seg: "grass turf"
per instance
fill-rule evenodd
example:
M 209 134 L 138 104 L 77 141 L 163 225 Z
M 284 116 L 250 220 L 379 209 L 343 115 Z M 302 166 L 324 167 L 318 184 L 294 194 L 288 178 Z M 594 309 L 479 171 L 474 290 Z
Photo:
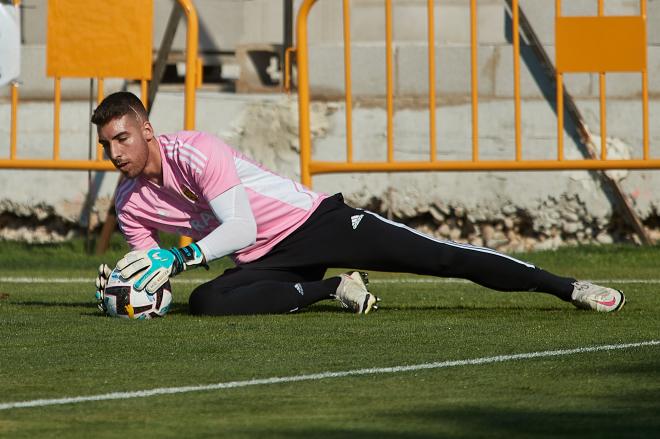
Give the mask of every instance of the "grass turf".
M 658 284 L 637 282 L 659 278 L 660 248 L 591 247 L 518 255 L 551 271 L 583 278 L 618 279 L 613 285 L 625 289 L 629 301 L 623 311 L 612 315 L 581 311 L 548 295 L 492 292 L 468 283 L 413 283 L 399 280 L 401 275 L 372 273 L 373 290 L 384 298 L 379 312 L 361 318 L 344 312 L 333 302 L 324 302 L 297 314 L 219 318 L 200 318 L 187 315 L 186 299 L 194 285 L 174 281 L 175 308 L 165 319 L 137 322 L 102 317 L 95 311 L 91 283 L 16 283 L 6 277 L 93 277 L 99 261 L 119 258 L 126 249 L 117 241 L 105 259 L 82 255 L 80 241 L 58 246 L 4 245 L 0 258 L 0 370 L 0 402 L 65 397 L 344 370 L 412 364 L 656 339 L 660 338 Z M 660 427 L 660 346 L 412 372 L 340 378 L 141 398 L 0 411 L 0 436 L 11 437 L 312 437 L 510 437 L 514 436 L 611 437 L 657 437 Z M 183 276 L 196 277 L 217 275 L 228 264 L 223 260 L 208 273 L 197 271 Z

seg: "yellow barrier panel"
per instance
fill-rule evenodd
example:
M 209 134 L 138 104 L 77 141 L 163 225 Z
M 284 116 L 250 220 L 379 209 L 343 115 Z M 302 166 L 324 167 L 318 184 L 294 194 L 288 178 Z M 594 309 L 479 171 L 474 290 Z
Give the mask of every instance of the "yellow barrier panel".
M 84 78 L 111 77 L 131 79 L 151 79 L 153 19 L 153 0 L 97 0 L 91 8 L 89 0 L 48 0 L 47 35 L 47 75 L 53 77 L 80 77 Z
M 343 0 L 344 36 L 344 60 L 346 68 L 345 69 L 345 102 L 346 132 L 347 162 L 352 162 L 353 158 L 352 127 L 352 94 L 351 71 L 350 30 L 350 7 L 349 0 Z
M 199 39 L 198 18 L 196 10 L 193 4 L 192 0 L 178 0 L 179 4 L 183 9 L 187 20 L 186 49 L 186 61 L 185 94 L 184 130 L 193 130 L 195 126 L 195 108 L 196 104 L 195 95 L 198 83 L 196 70 L 198 66 L 198 45 Z
M 17 109 L 19 92 L 17 83 L 13 82 L 10 87 L 11 87 L 11 105 L 10 128 L 10 159 L 16 159 L 17 130 Z M 21 4 L 21 0 L 13 0 L 13 5 L 18 8 Z
M 611 72 L 640 71 L 646 66 L 646 19 L 640 16 L 599 16 L 597 17 L 558 17 L 556 21 L 556 30 L 557 70 L 564 72 L 590 72 L 607 71 Z
M 16 159 L 17 130 L 17 116 L 18 94 L 18 84 L 11 84 L 11 117 L 10 140 L 10 159 Z
M 97 94 L 96 101 L 97 107 L 101 103 L 104 98 L 104 78 L 99 78 L 97 82 Z M 104 153 L 102 145 L 99 143 L 97 143 L 96 160 L 103 160 L 103 155 Z
M 522 158 L 521 121 L 520 85 L 520 51 L 519 32 L 517 31 L 519 28 L 519 15 L 518 0 L 513 0 L 512 5 L 512 20 L 513 29 L 517 29 L 513 34 L 513 49 L 514 71 L 514 106 L 515 128 L 515 146 L 516 150 L 515 157 L 516 161 L 520 161 Z
M 429 88 L 429 161 L 395 161 L 394 156 L 393 119 L 394 109 L 392 51 L 392 0 L 385 0 L 386 96 L 387 124 L 386 161 L 353 161 L 352 120 L 352 99 L 350 53 L 350 6 L 348 0 L 343 0 L 346 109 L 347 160 L 343 161 L 313 161 L 310 129 L 309 48 L 307 29 L 309 12 L 317 0 L 304 0 L 299 9 L 296 26 L 298 73 L 299 124 L 301 178 L 303 185 L 312 186 L 312 175 L 323 173 L 421 171 L 446 170 L 454 171 L 519 170 L 593 170 L 616 169 L 660 169 L 660 158 L 650 158 L 649 153 L 648 78 L 646 63 L 646 0 L 640 0 L 640 15 L 629 17 L 603 16 L 603 0 L 598 0 L 598 17 L 561 17 L 561 0 L 555 0 L 555 17 L 557 61 L 557 156 L 555 160 L 524 160 L 521 124 L 519 0 L 512 0 L 513 63 L 515 148 L 513 160 L 483 160 L 479 158 L 478 77 L 478 41 L 477 0 L 470 0 L 470 39 L 472 139 L 472 160 L 437 160 L 435 116 L 435 47 L 434 0 L 427 0 Z M 641 159 L 608 160 L 606 148 L 605 75 L 606 71 L 639 71 L 642 75 L 643 154 Z M 587 71 L 599 73 L 599 82 L 601 111 L 601 154 L 599 158 L 568 160 L 564 158 L 563 72 Z
M 393 37 L 392 32 L 392 0 L 386 0 L 386 73 L 387 95 L 387 161 L 390 163 L 394 161 L 393 130 L 393 114 L 394 110 L 393 97 L 393 58 L 392 41 Z
M 18 158 L 17 145 L 17 135 L 19 96 L 16 84 L 11 85 L 11 120 L 9 158 L 0 158 L 0 169 L 35 169 L 111 171 L 115 169 L 111 162 L 103 159 L 103 150 L 97 145 L 96 159 L 90 160 L 65 160 L 60 158 L 61 77 L 93 77 L 98 78 L 97 105 L 104 98 L 103 78 L 114 77 L 139 80 L 143 102 L 147 105 L 147 80 L 151 78 L 152 48 L 152 16 L 153 0 L 107 0 L 95 2 L 93 9 L 87 0 L 49 0 L 48 14 L 49 18 L 48 32 L 47 65 L 48 74 L 54 77 L 54 92 L 53 97 L 54 111 L 53 150 L 52 159 Z M 195 94 L 199 84 L 201 64 L 198 58 L 198 18 L 192 0 L 176 0 L 186 15 L 187 28 L 186 45 L 186 62 L 184 125 L 184 130 L 193 130 L 195 126 Z M 147 19 L 143 7 L 148 9 Z M 20 0 L 14 0 L 16 6 Z
M 429 142 L 430 146 L 429 161 L 435 161 L 437 157 L 437 140 L 436 117 L 435 69 L 435 25 L 434 0 L 427 0 L 427 25 L 428 47 L 429 66 L 428 70 L 429 80 Z
M 649 161 L 647 63 L 646 36 L 646 0 L 640 0 L 640 16 L 604 16 L 604 0 L 598 0 L 598 17 L 561 17 L 561 0 L 556 0 L 556 15 L 555 22 L 557 73 L 558 145 L 558 160 L 563 160 L 563 72 L 599 72 L 600 129 L 601 145 L 601 160 L 607 160 L 606 138 L 607 134 L 606 111 L 606 72 L 638 72 L 642 73 L 643 131 L 643 160 Z
M 471 92 L 472 114 L 472 161 L 474 162 L 478 161 L 479 152 L 478 137 L 478 80 L 477 47 L 478 43 L 477 32 L 477 5 L 476 0 L 471 0 L 470 7 L 470 19 L 471 63 Z

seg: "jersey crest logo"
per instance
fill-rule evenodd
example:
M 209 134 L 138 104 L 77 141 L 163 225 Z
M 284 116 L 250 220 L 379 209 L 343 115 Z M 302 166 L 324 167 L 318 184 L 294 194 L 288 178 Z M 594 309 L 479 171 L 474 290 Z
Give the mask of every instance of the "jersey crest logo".
M 198 200 L 198 196 L 194 193 L 188 187 L 184 186 L 182 186 L 182 190 L 184 195 L 189 199 L 194 202 L 197 202 Z
M 354 231 L 358 226 L 364 215 L 362 213 L 361 215 L 357 215 L 351 216 L 352 229 L 353 227 Z

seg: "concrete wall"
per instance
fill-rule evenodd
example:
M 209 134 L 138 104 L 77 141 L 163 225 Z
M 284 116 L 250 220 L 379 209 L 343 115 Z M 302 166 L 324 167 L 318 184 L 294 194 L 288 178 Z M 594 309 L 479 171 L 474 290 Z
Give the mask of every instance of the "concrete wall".
M 613 214 L 610 200 L 593 172 L 569 172 L 349 174 L 314 177 L 314 188 L 326 192 L 342 191 L 351 202 L 406 221 L 435 235 L 515 250 L 533 247 L 554 247 L 563 242 L 605 242 L 626 237 L 626 231 Z M 223 137 L 231 144 L 283 174 L 299 179 L 296 95 L 248 95 L 199 92 L 197 128 Z M 82 208 L 89 189 L 87 172 L 25 171 L 0 170 L 0 237 L 62 240 L 74 224 L 87 222 Z M 441 158 L 469 158 L 471 130 L 469 43 L 469 12 L 465 0 L 444 0 L 436 5 L 437 108 L 438 151 Z M 503 0 L 479 0 L 479 127 L 482 158 L 513 158 L 513 60 L 507 33 L 509 23 Z M 396 0 L 394 50 L 396 110 L 394 133 L 396 158 L 410 160 L 425 158 L 428 150 L 428 116 L 423 97 L 427 92 L 425 1 Z M 385 88 L 382 0 L 354 0 L 352 10 L 355 159 L 380 159 L 385 156 L 386 120 L 383 99 Z M 345 146 L 344 103 L 333 98 L 343 94 L 343 55 L 340 1 L 319 0 L 310 17 L 312 93 L 321 100 L 313 105 L 314 157 L 332 159 L 342 156 Z M 43 1 L 25 0 L 25 5 L 37 7 L 26 12 L 28 46 L 24 46 L 24 75 L 21 96 L 34 98 L 23 104 L 19 114 L 19 156 L 49 156 L 52 143 L 52 105 L 37 98 L 49 95 L 52 84 L 45 77 L 43 37 L 35 23 L 45 19 Z M 281 38 L 281 1 L 198 0 L 196 4 L 208 33 L 201 36 L 203 48 L 227 47 L 248 42 L 279 42 Z M 556 152 L 556 119 L 551 99 L 553 86 L 542 75 L 528 48 L 523 47 L 521 67 L 523 148 L 525 158 L 551 158 Z M 642 140 L 639 74 L 611 74 L 607 79 L 609 144 L 621 154 L 640 155 Z M 660 90 L 660 20 L 660 0 L 648 0 L 648 38 L 651 154 L 660 155 Z M 63 103 L 62 157 L 86 157 L 89 142 L 89 103 L 74 99 Z M 656 224 L 660 202 L 657 171 L 618 172 L 617 176 L 641 217 Z M 566 82 L 593 133 L 599 134 L 598 79 L 594 74 L 566 75 Z M 159 133 L 182 128 L 183 97 L 179 90 L 159 94 L 151 117 Z M 549 54 L 554 58 L 554 3 L 546 0 L 520 0 Z M 91 221 L 102 220 L 117 178 L 115 172 L 95 175 L 91 181 L 98 195 Z M 596 14 L 596 0 L 566 0 L 562 12 L 567 15 Z M 8 155 L 9 104 L 0 99 L 0 156 Z M 171 6 L 170 0 L 156 0 L 155 41 L 159 41 Z M 607 0 L 606 14 L 637 14 L 638 1 Z M 87 80 L 65 80 L 70 96 L 89 94 Z M 568 157 L 581 156 L 568 125 L 565 150 Z M 120 88 L 121 81 L 107 83 L 107 92 Z M 42 227 L 41 234 L 34 235 L 34 227 Z

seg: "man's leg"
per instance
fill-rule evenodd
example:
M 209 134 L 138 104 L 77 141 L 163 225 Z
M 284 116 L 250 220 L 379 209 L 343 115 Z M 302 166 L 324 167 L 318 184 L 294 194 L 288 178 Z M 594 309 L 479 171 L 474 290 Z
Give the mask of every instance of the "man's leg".
M 289 267 L 308 264 L 332 267 L 348 267 L 367 270 L 402 272 L 445 277 L 463 278 L 493 289 L 503 291 L 536 291 L 549 293 L 569 301 L 575 279 L 557 276 L 527 263 L 487 248 L 479 247 L 432 238 L 402 224 L 390 221 L 370 212 L 346 206 L 340 197 L 336 196 L 324 201 L 317 211 L 303 226 L 275 247 L 272 252 L 263 259 L 248 265 L 257 266 L 263 264 L 270 267 L 284 266 Z
M 420 274 L 467 279 L 486 287 L 501 291 L 538 291 L 552 294 L 569 301 L 575 279 L 555 275 L 539 268 L 532 264 L 487 248 L 437 239 L 421 233 L 404 225 L 391 221 L 369 212 L 365 212 L 365 218 L 371 230 L 365 235 L 380 236 L 388 232 L 392 239 L 378 250 L 384 253 L 383 264 L 388 266 L 388 271 L 404 271 Z
M 340 281 L 338 278 L 322 279 L 325 269 L 319 268 L 310 268 L 290 270 L 246 269 L 237 267 L 228 270 L 217 278 L 199 286 L 194 290 L 189 299 L 190 312 L 195 315 L 228 315 L 282 313 L 292 312 L 321 300 L 330 299 L 336 291 Z

